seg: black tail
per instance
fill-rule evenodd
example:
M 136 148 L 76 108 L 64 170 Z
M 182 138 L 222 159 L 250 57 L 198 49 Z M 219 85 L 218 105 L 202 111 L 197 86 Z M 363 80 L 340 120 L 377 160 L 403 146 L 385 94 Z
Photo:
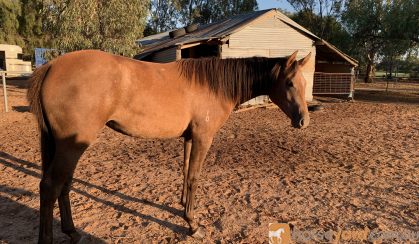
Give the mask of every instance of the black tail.
M 30 107 L 32 113 L 36 116 L 38 123 L 40 134 L 41 155 L 42 161 L 42 171 L 45 172 L 48 168 L 53 159 L 55 152 L 55 142 L 53 136 L 51 132 L 50 126 L 48 121 L 43 110 L 41 96 L 42 85 L 53 62 L 48 62 L 50 63 L 45 64 L 34 71 L 34 72 L 29 80 L 30 86 L 27 93 L 27 97 Z

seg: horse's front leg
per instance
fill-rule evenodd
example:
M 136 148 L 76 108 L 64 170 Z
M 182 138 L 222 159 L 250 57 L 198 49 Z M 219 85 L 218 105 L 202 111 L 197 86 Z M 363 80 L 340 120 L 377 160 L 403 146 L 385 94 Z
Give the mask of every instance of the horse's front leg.
M 198 187 L 198 182 L 203 163 L 205 159 L 207 152 L 211 145 L 213 137 L 211 136 L 195 135 L 192 139 L 192 143 L 188 174 L 187 173 L 186 186 L 186 195 L 185 214 L 185 218 L 189 225 L 193 236 L 197 238 L 203 238 L 205 235 L 204 230 L 200 227 L 198 221 L 194 220 L 195 197 L 196 191 Z
M 184 179 L 182 193 L 181 199 L 181 203 L 184 207 L 186 206 L 187 190 L 187 180 L 189 168 L 189 164 L 191 151 L 192 145 L 192 139 L 189 135 L 188 137 L 185 137 L 184 146 L 184 162 L 183 169 Z

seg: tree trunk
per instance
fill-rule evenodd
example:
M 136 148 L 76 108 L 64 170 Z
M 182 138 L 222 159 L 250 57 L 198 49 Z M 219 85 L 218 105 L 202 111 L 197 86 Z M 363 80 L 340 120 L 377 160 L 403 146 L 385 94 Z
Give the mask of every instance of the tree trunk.
M 394 65 L 393 61 L 393 57 L 391 55 L 390 59 L 389 70 L 389 77 L 386 77 L 391 79 L 393 76 L 393 65 Z
M 367 83 L 371 83 L 372 81 L 372 76 L 374 65 L 374 59 L 375 53 L 372 51 L 370 51 L 367 56 L 367 64 L 366 73 L 364 78 L 364 82 Z
M 367 64 L 366 73 L 364 78 L 364 82 L 367 83 L 371 83 L 372 81 L 371 77 L 372 73 L 372 65 L 369 61 Z

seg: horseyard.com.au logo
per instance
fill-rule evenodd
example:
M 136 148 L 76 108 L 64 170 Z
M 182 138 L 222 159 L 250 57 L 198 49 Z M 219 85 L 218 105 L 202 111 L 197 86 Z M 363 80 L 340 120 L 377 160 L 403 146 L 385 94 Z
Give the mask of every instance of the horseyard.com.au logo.
M 419 232 L 406 230 L 398 231 L 372 229 L 371 231 L 367 226 L 363 229 L 353 230 L 343 230 L 339 228 L 338 231 L 317 229 L 301 230 L 294 228 L 292 232 L 289 224 L 285 223 L 269 223 L 269 244 L 286 244 L 291 243 L 292 240 L 297 243 L 342 243 L 353 242 L 357 243 L 390 241 L 388 243 L 419 243 Z
M 269 226 L 269 244 L 287 244 L 291 242 L 291 234 L 289 225 L 285 223 L 270 223 Z

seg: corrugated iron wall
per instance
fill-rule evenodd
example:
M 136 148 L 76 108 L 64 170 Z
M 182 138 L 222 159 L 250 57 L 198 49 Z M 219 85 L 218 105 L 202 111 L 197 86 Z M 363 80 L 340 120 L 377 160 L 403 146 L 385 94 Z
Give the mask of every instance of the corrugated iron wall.
M 175 61 L 176 59 L 176 55 L 177 47 L 173 47 L 171 48 L 159 51 L 153 54 L 151 58 L 150 57 L 150 61 L 155 62 L 165 63 Z

